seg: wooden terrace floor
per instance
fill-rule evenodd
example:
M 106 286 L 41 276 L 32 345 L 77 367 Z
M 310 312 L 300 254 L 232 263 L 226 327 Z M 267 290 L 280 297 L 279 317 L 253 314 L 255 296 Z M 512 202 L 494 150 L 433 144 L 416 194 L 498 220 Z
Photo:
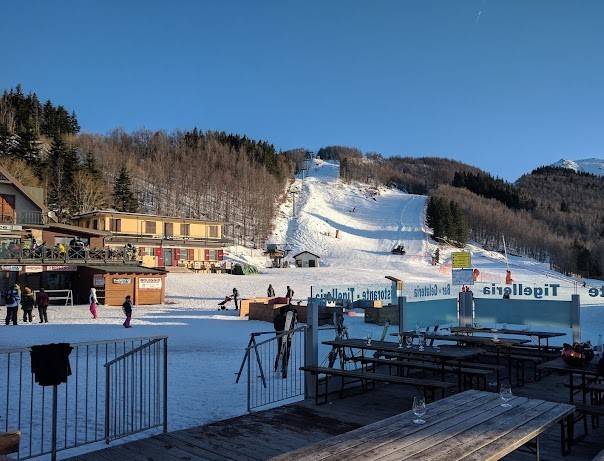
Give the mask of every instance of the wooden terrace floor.
M 154 436 L 146 439 L 114 446 L 98 451 L 74 457 L 69 461 L 119 461 L 123 460 L 142 461 L 263 460 L 360 427 L 410 409 L 414 391 L 406 386 L 382 385 L 367 393 L 351 395 L 343 399 L 334 398 L 329 404 L 317 406 L 310 400 L 249 414 L 189 429 Z M 570 455 L 562 457 L 560 450 L 560 431 L 558 426 L 554 427 L 541 438 L 541 460 L 583 461 L 592 459 L 604 446 L 604 421 L 600 427 L 594 430 L 589 423 L 589 435 L 574 444 Z M 565 380 L 553 374 L 539 381 L 514 390 L 515 394 L 533 398 L 565 402 L 568 398 L 568 389 L 564 386 Z M 514 461 L 534 460 L 536 455 L 527 451 L 517 451 L 504 459 Z M 583 435 L 583 423 L 575 427 L 575 435 Z

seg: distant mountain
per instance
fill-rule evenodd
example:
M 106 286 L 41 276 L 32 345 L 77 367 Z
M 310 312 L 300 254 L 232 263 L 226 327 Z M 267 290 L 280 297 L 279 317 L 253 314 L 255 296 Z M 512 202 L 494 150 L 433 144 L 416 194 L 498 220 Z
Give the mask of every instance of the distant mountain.
M 591 159 L 575 160 L 562 159 L 550 166 L 565 168 L 570 169 L 576 172 L 580 172 L 592 174 L 600 176 L 604 176 L 604 159 L 590 158 Z

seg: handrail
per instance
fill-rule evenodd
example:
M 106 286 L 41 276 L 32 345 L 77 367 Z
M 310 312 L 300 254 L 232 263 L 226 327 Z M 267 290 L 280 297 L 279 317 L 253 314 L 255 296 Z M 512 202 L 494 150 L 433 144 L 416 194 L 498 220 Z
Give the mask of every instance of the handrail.
M 133 349 L 126 353 L 119 356 L 108 362 L 103 365 L 106 367 L 108 367 L 114 364 L 147 348 L 167 338 L 167 336 L 162 336 L 164 337 L 159 337 L 152 340 L 144 344 Z
M 258 347 L 276 339 L 280 338 L 284 336 L 288 336 L 292 334 L 300 331 L 304 331 L 306 328 L 306 326 L 300 326 L 290 330 L 284 330 L 278 333 L 274 332 L 272 332 L 276 334 L 274 336 L 267 339 L 261 342 L 255 344 L 255 347 Z M 250 345 L 246 348 L 249 350 L 254 348 L 254 345 Z
M 95 345 L 108 344 L 112 344 L 118 341 L 145 341 L 160 340 L 169 337 L 164 335 L 157 335 L 153 336 L 133 337 L 110 339 L 112 340 L 104 340 L 84 342 L 69 343 L 73 347 L 90 346 Z M 33 345 L 29 346 L 26 346 L 14 348 L 0 348 L 0 353 L 30 352 Z

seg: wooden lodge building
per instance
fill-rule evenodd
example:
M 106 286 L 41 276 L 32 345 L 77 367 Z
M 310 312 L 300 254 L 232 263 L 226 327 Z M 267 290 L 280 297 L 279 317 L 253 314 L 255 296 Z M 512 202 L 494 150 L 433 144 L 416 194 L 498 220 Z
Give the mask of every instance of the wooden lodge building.
M 4 291 L 14 283 L 36 290 L 43 286 L 53 298 L 53 290 L 68 294 L 73 303 L 87 303 L 90 287 L 96 287 L 100 298 L 110 305 L 121 305 L 124 294 L 131 294 L 135 304 L 159 304 L 165 301 L 165 270 L 141 266 L 138 258 L 125 252 L 123 242 L 120 248 L 109 248 L 108 244 L 113 236 L 110 230 L 60 223 L 44 204 L 44 191 L 40 188 L 25 187 L 4 168 L 0 166 L 0 305 L 4 305 Z
M 224 256 L 224 246 L 229 243 L 223 236 L 223 223 L 186 218 L 180 218 L 148 214 L 119 212 L 108 210 L 100 210 L 73 216 L 73 223 L 82 228 L 92 231 L 106 232 L 105 245 L 110 248 L 122 248 L 129 243 L 136 248 L 139 262 L 142 266 L 170 270 L 177 267 L 200 271 L 207 271 L 221 264 Z

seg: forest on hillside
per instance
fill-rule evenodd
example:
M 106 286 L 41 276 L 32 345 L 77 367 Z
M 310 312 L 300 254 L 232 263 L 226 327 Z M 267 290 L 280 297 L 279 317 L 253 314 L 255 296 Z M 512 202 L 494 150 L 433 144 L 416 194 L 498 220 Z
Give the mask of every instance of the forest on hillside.
M 341 159 L 340 175 L 344 181 L 356 181 L 393 186 L 411 193 L 429 194 L 431 198 L 428 205 L 427 218 L 435 237 L 462 243 L 470 239 L 489 249 L 502 250 L 501 237 L 505 236 L 508 247 L 514 253 L 529 256 L 541 261 L 549 261 L 552 266 L 563 272 L 598 278 L 604 278 L 604 178 L 561 168 L 541 167 L 523 176 L 514 184 L 493 177 L 477 168 L 449 159 L 428 157 L 424 158 L 395 157 L 387 158 L 374 154 Z
M 81 133 L 76 113 L 50 101 L 42 103 L 35 93 L 26 93 L 18 86 L 3 93 L 0 99 L 0 162 L 26 185 L 45 187 L 49 209 L 63 222 L 73 215 L 97 209 L 112 208 L 121 211 L 139 211 L 165 215 L 215 220 L 225 222 L 225 235 L 247 246 L 260 246 L 270 232 L 274 216 L 294 168 L 293 163 L 269 143 L 223 132 L 204 132 L 197 129 L 172 132 L 142 130 L 130 133 L 117 129 L 105 135 Z

